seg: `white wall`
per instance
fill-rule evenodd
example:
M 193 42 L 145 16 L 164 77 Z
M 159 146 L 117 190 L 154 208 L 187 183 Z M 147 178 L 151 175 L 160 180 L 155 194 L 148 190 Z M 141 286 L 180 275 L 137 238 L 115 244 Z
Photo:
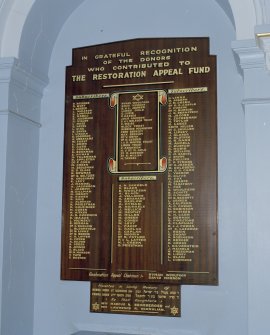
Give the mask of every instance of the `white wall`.
M 244 115 L 240 102 L 242 94 L 242 82 L 236 70 L 230 44 L 235 39 L 233 26 L 219 6 L 213 1 L 184 0 L 180 2 L 175 0 L 163 1 L 158 0 L 129 2 L 124 0 L 108 1 L 102 0 L 98 2 L 85 2 L 73 13 L 64 26 L 56 42 L 52 56 L 49 71 L 50 84 L 47 88 L 42 102 L 39 161 L 36 251 L 34 335 L 67 335 L 76 330 L 94 330 L 128 332 L 141 334 L 216 335 L 247 335 L 247 274 L 246 217 Z M 100 314 L 89 314 L 89 284 L 80 282 L 60 282 L 60 273 L 61 207 L 63 149 L 64 99 L 65 66 L 71 64 L 71 50 L 76 47 L 139 37 L 164 37 L 200 36 L 210 36 L 211 53 L 218 56 L 219 181 L 219 249 L 220 283 L 219 287 L 185 286 L 182 290 L 182 318 L 170 318 Z

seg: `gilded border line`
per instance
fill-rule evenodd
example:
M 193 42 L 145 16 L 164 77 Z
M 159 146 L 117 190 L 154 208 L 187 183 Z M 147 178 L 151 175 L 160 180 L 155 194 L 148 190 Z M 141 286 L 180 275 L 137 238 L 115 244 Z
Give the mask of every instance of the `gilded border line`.
M 191 93 L 195 93 L 208 92 L 208 87 L 193 87 L 189 88 L 185 88 L 171 89 L 168 90 L 168 94 L 176 94 Z
M 164 230 L 163 213 L 163 183 L 161 183 L 161 265 L 163 265 L 163 252 L 164 246 L 163 242 L 164 234 Z
M 164 173 L 164 171 L 160 169 L 160 149 L 161 133 L 160 135 L 161 129 L 161 124 L 160 126 L 161 118 L 160 114 L 161 112 L 161 108 L 159 98 L 159 92 L 166 91 L 159 89 L 131 91 L 113 93 L 113 95 L 118 98 L 115 106 L 116 110 L 116 137 L 115 142 L 116 140 L 115 157 L 115 162 L 116 166 L 114 171 L 109 171 L 113 174 L 137 174 L 158 173 Z M 157 119 L 157 170 L 145 170 L 123 171 L 119 171 L 120 151 L 119 147 L 120 141 L 120 136 L 119 131 L 120 127 L 119 123 L 120 119 L 120 104 L 119 100 L 121 95 L 132 94 L 137 93 L 157 93 L 157 114 L 158 112 Z M 131 163 L 133 165 L 137 165 L 148 164 L 150 163 Z
M 111 309 L 109 310 L 113 313 L 114 312 L 123 312 L 121 313 L 125 312 L 123 313 L 127 314 L 129 313 L 134 314 L 132 313 L 137 314 L 143 313 L 146 314 L 158 314 L 158 312 L 150 311 L 146 310 L 148 311 L 136 311 L 126 310 L 124 311 L 120 309 L 119 310 L 117 309 Z
M 257 33 L 256 35 L 258 38 L 263 37 L 270 37 L 270 33 L 269 32 L 266 32 L 262 33 Z
M 155 273 L 158 271 L 154 270 L 138 270 L 140 269 L 136 270 L 138 269 L 134 270 L 129 269 L 127 270 L 123 269 L 119 269 L 115 271 L 117 272 L 121 272 L 119 271 L 124 272 L 148 272 Z
M 111 265 L 113 262 L 113 248 L 114 232 L 114 212 L 113 208 L 114 204 L 114 184 L 112 184 L 112 194 L 111 199 L 112 197 L 112 204 L 111 202 L 112 208 L 112 224 L 111 241 Z
M 186 274 L 184 273 L 191 274 L 210 274 L 210 272 L 200 272 L 186 271 L 168 271 L 168 273 L 181 273 Z
M 103 88 L 118 87 L 136 86 L 146 85 L 150 85 L 167 84 L 172 84 L 175 82 L 173 81 L 165 81 L 163 82 L 155 82 L 139 83 L 127 84 L 111 85 L 103 85 Z
M 68 269 L 71 270 L 81 270 L 90 271 L 88 270 L 97 271 L 107 271 L 107 269 L 101 269 L 87 268 L 77 268 L 72 267 Z

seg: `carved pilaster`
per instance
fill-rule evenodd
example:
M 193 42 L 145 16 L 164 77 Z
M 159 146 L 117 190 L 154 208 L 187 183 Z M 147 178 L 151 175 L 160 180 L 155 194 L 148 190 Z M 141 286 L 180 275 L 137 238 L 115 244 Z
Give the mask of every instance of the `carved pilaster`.
M 247 69 L 258 68 L 265 68 L 264 54 L 261 49 L 257 45 L 255 40 L 244 40 L 240 41 L 234 41 L 232 44 L 232 48 L 238 58 L 238 60 L 239 64 L 238 64 L 243 72 Z
M 7 112 L 35 123 L 39 123 L 39 112 L 41 99 L 43 95 L 43 91 L 48 82 L 47 78 L 40 75 L 36 75 L 30 72 L 28 72 L 16 58 L 0 58 L 0 85 L 1 91 L 0 108 L 0 112 Z
M 256 15 L 256 21 L 258 25 L 270 23 L 270 0 L 253 0 L 254 4 L 255 11 Z
M 244 82 L 244 101 L 251 101 L 254 103 L 257 99 L 260 104 L 263 101 L 268 101 L 270 98 L 270 79 L 269 72 L 267 69 L 267 65 L 265 53 L 261 48 L 258 42 L 255 39 L 253 40 L 236 41 L 232 43 L 232 48 L 236 55 L 238 59 L 238 64 L 241 70 L 243 76 Z M 266 38 L 270 41 L 270 36 Z M 269 52 L 270 50 L 270 43 L 269 46 Z M 267 60 L 270 60 L 269 56 Z
M 32 334 L 31 330 L 33 326 L 34 292 L 35 242 L 37 178 L 39 131 L 40 105 L 44 87 L 47 81 L 39 76 L 27 71 L 16 58 L 0 58 L 0 270 L 1 274 L 0 283 L 0 316 L 2 316 L 0 333 L 15 333 L 9 323 L 13 315 L 19 316 L 27 325 L 25 333 Z M 24 292 L 18 299 L 18 290 Z
M 242 70 L 244 85 L 244 98 L 242 101 L 245 114 L 246 162 L 246 181 L 247 203 L 247 244 L 248 278 L 248 334 L 253 335 L 260 333 L 265 333 L 269 327 L 269 317 L 266 310 L 270 300 L 270 291 L 268 283 L 269 279 L 269 272 L 265 266 L 269 259 L 270 249 L 269 242 L 263 237 L 269 235 L 269 208 L 270 186 L 269 170 L 270 162 L 269 146 L 270 140 L 270 77 L 269 73 L 270 65 L 270 35 L 263 25 L 255 28 L 256 39 L 252 40 L 234 42 L 232 46 L 234 51 L 238 58 L 239 64 Z M 265 4 L 270 2 L 266 1 Z

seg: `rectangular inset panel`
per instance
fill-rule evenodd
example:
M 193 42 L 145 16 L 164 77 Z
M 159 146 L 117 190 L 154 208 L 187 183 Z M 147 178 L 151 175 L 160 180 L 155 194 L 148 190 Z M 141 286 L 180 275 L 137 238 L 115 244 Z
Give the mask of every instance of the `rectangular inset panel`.
M 123 94 L 119 95 L 118 121 L 119 131 L 118 135 L 119 137 L 119 153 L 118 157 L 119 163 L 119 171 L 154 171 L 158 169 L 158 117 L 159 111 L 158 94 L 153 92 L 151 93 L 136 92 L 129 94 Z
M 91 282 L 91 300 L 90 311 L 93 312 L 112 313 L 131 314 L 146 315 L 179 317 L 181 313 L 180 306 L 180 286 L 176 285 L 150 284 L 144 284 L 138 283 L 134 284 L 116 283 L 105 283 Z
M 161 120 L 161 106 L 167 104 L 167 94 L 164 90 L 134 91 L 129 92 L 121 92 L 112 94 L 110 98 L 110 105 L 115 108 L 116 117 L 115 138 L 115 157 L 111 157 L 109 161 L 109 168 L 110 172 L 119 174 L 124 173 L 139 173 L 164 172 L 167 161 L 165 157 L 161 160 Z
M 131 181 L 129 182 L 121 182 L 114 184 L 113 195 L 114 212 L 112 225 L 113 229 L 111 268 L 113 272 L 118 271 L 122 272 L 128 270 L 140 273 L 142 271 L 154 271 L 160 268 L 163 261 L 163 249 L 161 243 L 163 236 L 163 223 L 162 208 L 163 204 L 162 200 L 163 192 L 162 185 L 156 181 Z

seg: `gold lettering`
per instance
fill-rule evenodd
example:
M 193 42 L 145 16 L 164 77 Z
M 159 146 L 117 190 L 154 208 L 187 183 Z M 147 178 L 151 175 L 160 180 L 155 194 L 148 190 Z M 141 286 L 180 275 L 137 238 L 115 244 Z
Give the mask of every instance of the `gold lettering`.
M 84 75 L 72 75 L 72 81 L 75 82 L 82 82 L 86 81 L 86 75 L 82 74 Z
M 92 68 L 88 68 L 88 72 L 101 72 L 105 70 L 105 68 L 103 67 L 94 67 Z
M 99 54 L 95 55 L 95 59 L 100 59 L 104 60 L 109 59 L 119 58 L 122 57 L 120 58 L 130 57 L 130 54 L 127 52 L 117 52 L 119 53 L 105 54 Z
M 167 235 L 168 245 L 168 261 L 187 262 L 191 262 L 194 254 L 196 244 L 194 240 L 194 236 L 198 229 L 195 225 L 193 214 L 193 195 L 195 190 L 189 176 L 193 173 L 195 168 L 191 156 L 191 138 L 195 128 L 195 123 L 198 117 L 198 112 L 196 103 L 191 101 L 183 94 L 169 95 L 168 124 L 168 182 L 168 231 Z M 166 274 L 166 279 L 180 279 L 179 274 Z
M 140 51 L 140 56 L 161 55 L 168 54 L 170 54 L 187 53 L 192 52 L 196 52 L 198 51 L 198 47 L 196 46 L 187 46 L 185 47 L 179 47 L 164 49 L 146 50 L 144 50 Z
M 124 72 L 114 73 L 116 72 L 111 73 L 93 74 L 92 80 L 102 80 L 121 79 L 126 79 L 139 78 L 143 78 L 147 76 L 147 75 L 146 71 L 131 71 L 129 72 Z
M 171 69 L 163 69 L 155 70 L 153 74 L 153 78 L 155 76 L 169 76 L 182 75 L 183 73 L 181 68 L 175 69 L 169 68 Z
M 96 158 L 93 149 L 89 148 L 87 144 L 93 142 L 93 135 L 86 130 L 86 123 L 93 124 L 93 110 L 89 108 L 89 102 L 82 101 L 73 102 L 72 125 L 72 136 L 71 165 L 70 196 L 70 206 L 69 259 L 72 260 L 86 260 L 89 256 L 90 252 L 87 247 L 87 244 L 90 239 L 92 234 L 96 229 L 95 225 L 97 217 L 97 214 L 95 210 L 96 205 L 92 198 L 92 194 L 95 188 L 94 180 L 95 176 L 94 170 L 94 166 Z
M 196 74 L 209 73 L 211 69 L 209 68 L 211 67 L 208 66 L 204 67 L 191 67 L 188 69 L 188 73 L 191 74 Z
M 120 284 L 117 283 L 113 284 L 104 283 L 101 287 L 100 284 L 92 283 L 91 298 L 91 310 L 95 311 L 118 312 L 141 314 L 162 315 L 175 316 L 180 314 L 179 304 L 180 306 L 180 290 L 178 286 L 174 285 L 167 285 L 161 284 L 157 285 L 143 284 L 128 284 L 124 283 Z

